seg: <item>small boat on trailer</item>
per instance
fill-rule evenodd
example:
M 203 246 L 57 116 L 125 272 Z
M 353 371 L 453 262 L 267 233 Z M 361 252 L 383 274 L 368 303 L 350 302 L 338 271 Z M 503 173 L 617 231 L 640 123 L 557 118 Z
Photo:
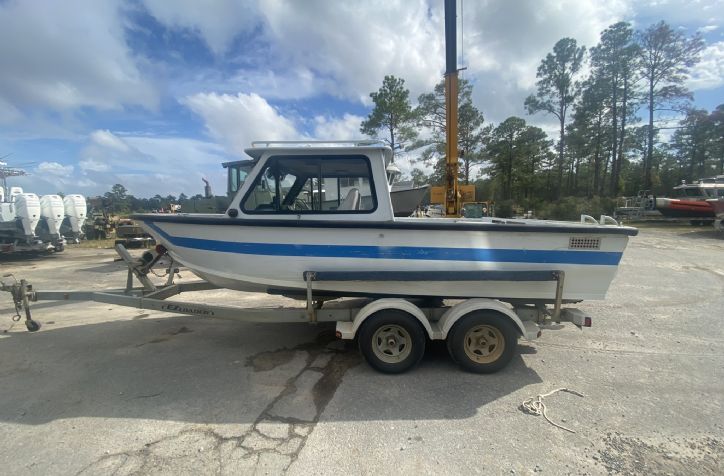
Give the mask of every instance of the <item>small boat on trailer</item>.
M 25 309 L 28 330 L 40 328 L 30 315 L 29 303 L 39 300 L 88 300 L 180 314 L 258 322 L 335 322 L 338 338 L 356 339 L 367 362 L 380 372 L 401 373 L 419 363 L 428 340 L 445 340 L 453 359 L 466 370 L 483 374 L 498 371 L 512 359 L 518 338 L 535 339 L 541 335 L 541 325 L 551 322 L 571 322 L 581 327 L 591 326 L 592 318 L 578 309 L 563 305 L 585 299 L 603 299 L 620 262 L 629 237 L 638 234 L 635 228 L 619 226 L 611 217 L 582 217 L 581 223 L 522 220 L 430 218 L 394 218 L 384 164 L 391 152 L 388 147 L 347 143 L 255 143 L 247 152 L 255 163 L 225 214 L 142 214 L 133 216 L 158 243 L 156 249 L 134 259 L 121 244 L 115 247 L 129 268 L 126 289 L 102 291 L 41 291 L 22 280 L 0 287 L 12 294 L 18 314 Z M 168 299 L 183 292 L 220 288 L 285 294 L 304 300 L 305 306 L 268 309 L 204 304 Z M 173 283 L 177 265 L 186 266 L 203 280 L 187 283 Z M 156 285 L 149 275 L 166 258 L 166 283 Z M 142 284 L 134 288 L 134 279 Z
M 294 294 L 305 293 L 306 285 L 301 274 L 308 270 L 344 272 L 375 272 L 398 271 L 446 276 L 438 280 L 368 280 L 363 284 L 346 280 L 319 282 L 314 291 L 331 296 L 474 298 L 478 297 L 525 300 L 548 300 L 553 292 L 552 283 L 528 283 L 492 282 L 484 284 L 454 279 L 456 272 L 481 271 L 528 271 L 558 269 L 566 273 L 568 282 L 563 295 L 565 302 L 604 298 L 630 236 L 637 234 L 636 228 L 607 225 L 613 220 L 578 223 L 530 220 L 427 218 L 394 218 L 384 167 L 392 151 L 385 146 L 357 145 L 352 142 L 327 144 L 263 142 L 246 150 L 256 164 L 224 214 L 142 214 L 133 216 L 173 258 L 216 286 L 246 291 Z

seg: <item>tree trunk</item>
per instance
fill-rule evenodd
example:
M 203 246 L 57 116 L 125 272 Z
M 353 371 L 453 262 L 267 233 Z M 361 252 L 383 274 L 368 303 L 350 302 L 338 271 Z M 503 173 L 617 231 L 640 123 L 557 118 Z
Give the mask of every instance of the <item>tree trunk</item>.
M 600 195 L 604 196 L 606 195 L 605 191 L 606 177 L 607 175 L 609 162 L 611 155 L 610 148 L 606 154 L 602 169 L 602 176 L 600 184 Z
M 624 80 L 622 102 L 621 125 L 621 131 L 619 139 L 619 148 L 618 157 L 617 174 L 620 179 L 624 150 L 625 130 L 627 111 L 628 87 L 628 77 L 625 73 Z M 618 186 L 615 192 L 618 194 Z
M 648 96 L 649 116 L 648 137 L 647 152 L 644 164 L 644 190 L 651 190 L 652 187 L 651 172 L 653 153 L 654 129 L 654 80 L 653 75 L 650 71 Z
M 560 112 L 560 132 L 559 149 L 557 177 L 557 189 L 555 197 L 558 199 L 560 198 L 562 190 L 563 176 L 563 166 L 564 148 L 565 126 L 565 115 L 563 111 L 563 107 L 561 105 Z
M 512 198 L 512 178 L 513 158 L 512 145 L 509 145 L 508 156 L 508 164 L 506 190 L 506 196 L 505 194 L 506 199 Z
M 602 112 L 603 111 L 599 110 L 597 126 L 596 141 L 595 153 L 594 160 L 594 171 L 593 192 L 596 196 L 600 194 L 601 155 L 601 134 Z
M 391 162 L 394 163 L 395 155 L 396 154 L 395 149 L 395 145 L 394 128 L 391 124 L 389 128 L 390 132 L 390 142 L 392 150 Z
M 618 121 L 617 98 L 617 78 L 612 78 L 613 91 L 612 92 L 612 148 L 611 171 L 610 195 L 615 196 L 617 191 L 618 185 L 617 155 L 618 149 Z

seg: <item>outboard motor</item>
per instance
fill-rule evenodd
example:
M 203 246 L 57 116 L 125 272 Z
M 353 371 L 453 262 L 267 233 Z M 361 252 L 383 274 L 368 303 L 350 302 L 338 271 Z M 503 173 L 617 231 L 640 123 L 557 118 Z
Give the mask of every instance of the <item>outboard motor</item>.
M 13 193 L 17 187 L 11 188 L 11 194 L 14 204 L 16 218 L 20 223 L 26 239 L 29 240 L 35 237 L 35 230 L 40 219 L 41 213 L 40 200 L 37 195 L 30 193 Z
M 64 196 L 63 202 L 64 206 L 65 220 L 64 224 L 70 229 L 70 235 L 75 239 L 83 238 L 83 227 L 87 217 L 87 206 L 86 201 L 83 195 L 75 194 Z
M 8 195 L 8 201 L 14 201 L 14 197 L 23 193 L 23 189 L 20 187 L 10 187 L 10 189 Z
M 43 231 L 47 232 L 48 237 L 42 236 L 43 241 L 54 241 L 60 239 L 60 228 L 65 216 L 65 211 L 63 199 L 58 195 L 43 195 L 40 200 L 41 218 L 45 225 Z

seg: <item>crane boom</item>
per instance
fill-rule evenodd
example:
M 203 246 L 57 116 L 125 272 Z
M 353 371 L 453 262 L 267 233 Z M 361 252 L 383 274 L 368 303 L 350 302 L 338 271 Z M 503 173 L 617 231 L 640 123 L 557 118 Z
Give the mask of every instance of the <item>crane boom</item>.
M 445 0 L 445 33 L 446 55 L 445 89 L 446 97 L 446 160 L 444 186 L 445 190 L 445 216 L 459 216 L 460 204 L 458 185 L 458 144 L 457 140 L 458 118 L 458 79 L 456 37 L 456 0 Z

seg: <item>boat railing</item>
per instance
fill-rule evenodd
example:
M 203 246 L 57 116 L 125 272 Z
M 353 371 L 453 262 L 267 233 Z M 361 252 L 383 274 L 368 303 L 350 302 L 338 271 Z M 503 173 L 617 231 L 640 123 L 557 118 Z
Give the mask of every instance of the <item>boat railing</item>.
M 356 147 L 361 147 L 379 145 L 385 146 L 384 141 L 371 139 L 352 139 L 348 140 L 272 140 L 252 141 L 252 147 L 264 147 L 287 146 L 325 146 L 346 145 Z

